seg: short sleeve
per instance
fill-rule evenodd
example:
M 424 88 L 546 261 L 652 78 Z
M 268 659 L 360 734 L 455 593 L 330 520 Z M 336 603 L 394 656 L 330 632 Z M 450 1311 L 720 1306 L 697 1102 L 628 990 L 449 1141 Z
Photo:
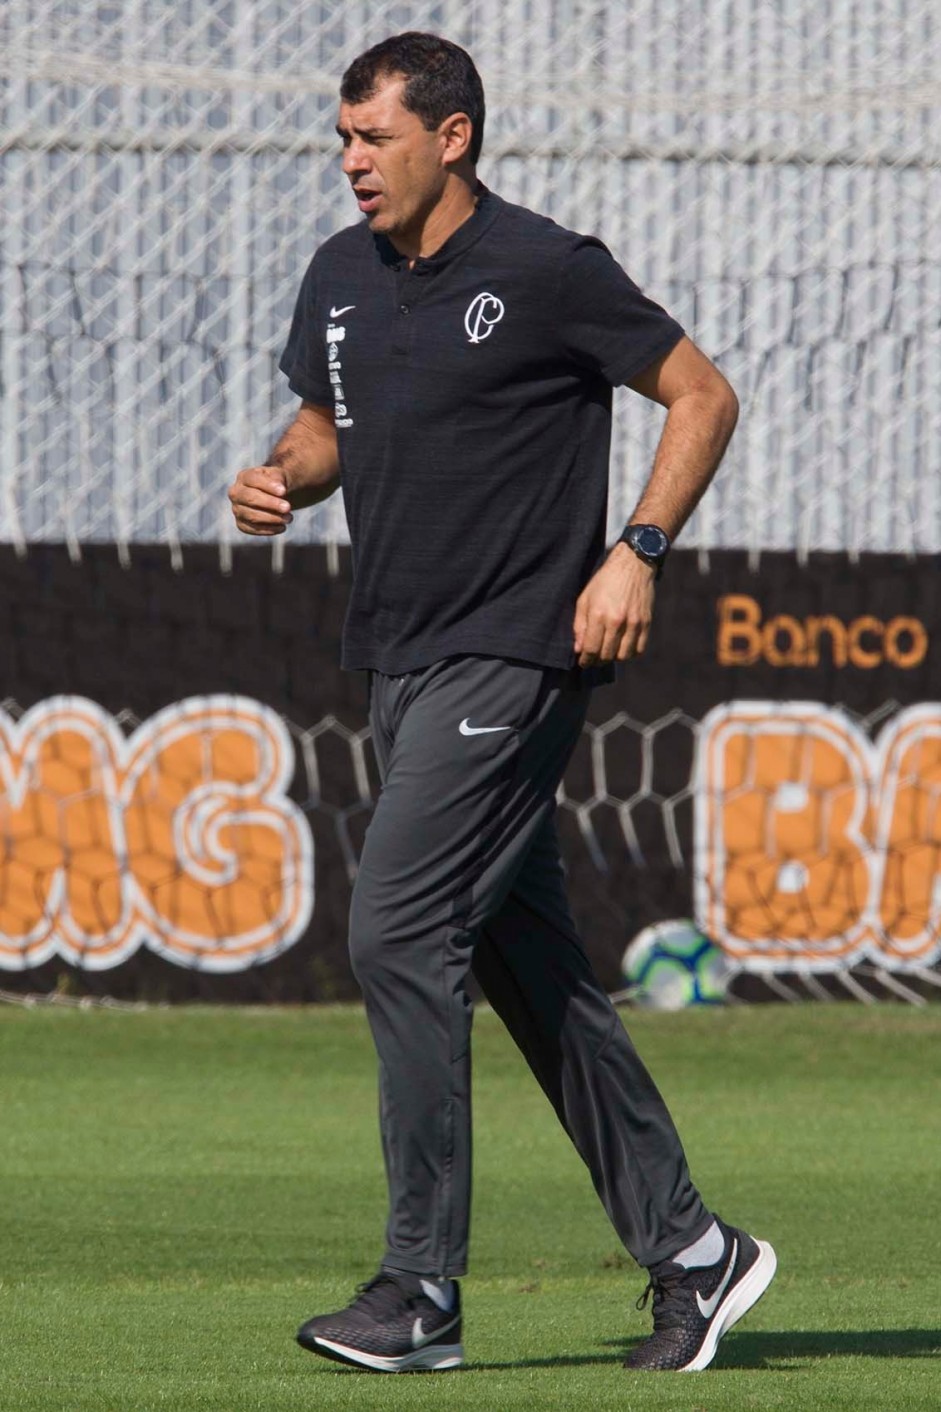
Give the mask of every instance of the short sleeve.
M 317 319 L 317 288 L 316 259 L 307 269 L 300 287 L 287 343 L 278 366 L 287 377 L 291 390 L 302 399 L 320 406 L 332 406 L 334 401 L 327 364 L 327 347 Z
M 560 278 L 560 311 L 562 338 L 570 355 L 613 385 L 623 385 L 675 346 L 684 334 L 682 326 L 638 288 L 600 241 L 586 236 L 565 255 Z

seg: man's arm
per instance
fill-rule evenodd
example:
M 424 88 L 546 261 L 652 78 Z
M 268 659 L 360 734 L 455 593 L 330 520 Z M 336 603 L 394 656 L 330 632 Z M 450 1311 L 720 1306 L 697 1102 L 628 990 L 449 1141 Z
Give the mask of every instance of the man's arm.
M 669 353 L 630 382 L 632 388 L 669 409 L 651 475 L 630 522 L 657 524 L 673 540 L 694 510 L 719 465 L 737 421 L 738 403 L 735 393 L 721 373 L 689 338 L 684 337 Z M 574 645 L 580 666 L 627 659 L 644 651 L 652 618 L 655 571 L 620 541 L 581 593 L 577 603 L 574 624 Z
M 329 497 L 340 484 L 340 471 L 333 409 L 303 401 L 295 419 L 272 450 L 265 465 L 241 471 L 228 492 L 237 526 L 244 533 L 263 536 L 282 534 L 293 519 L 292 511 L 317 504 Z

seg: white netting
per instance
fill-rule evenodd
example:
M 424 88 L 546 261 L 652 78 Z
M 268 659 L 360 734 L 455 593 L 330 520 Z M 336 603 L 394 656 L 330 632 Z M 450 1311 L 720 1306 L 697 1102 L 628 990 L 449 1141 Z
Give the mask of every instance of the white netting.
M 290 413 L 291 400 L 275 370 L 300 276 L 315 245 L 356 216 L 339 170 L 333 128 L 337 80 L 346 63 L 367 45 L 402 28 L 430 28 L 468 46 L 480 66 L 491 107 L 481 176 L 497 190 L 578 229 L 600 232 L 636 279 L 672 309 L 735 383 L 745 415 L 722 476 L 685 535 L 688 545 L 941 550 L 941 270 L 936 243 L 941 211 L 940 11 L 934 0 L 448 0 L 391 3 L 267 0 L 5 0 L 0 15 L 2 426 L 0 430 L 0 539 L 53 541 L 226 539 L 232 532 L 222 491 L 236 467 L 256 461 Z M 623 393 L 615 443 L 611 524 L 622 524 L 646 474 L 659 418 Z M 345 538 L 340 505 L 332 503 L 295 525 L 295 538 Z
M 923 823 L 941 782 L 941 710 L 884 704 L 865 718 L 824 706 L 743 702 L 699 722 L 677 708 L 649 722 L 621 712 L 586 726 L 558 794 L 560 826 L 574 899 L 595 956 L 620 955 L 636 930 L 651 919 L 691 915 L 722 948 L 745 996 L 899 998 L 918 1003 L 939 991 L 940 827 Z M 0 746 L 19 788 L 0 795 L 0 977 L 63 961 L 92 978 L 133 960 L 142 948 L 183 969 L 214 976 L 252 971 L 295 947 L 310 925 L 314 947 L 337 965 L 346 931 L 329 920 L 344 916 L 379 783 L 367 724 L 347 725 L 331 714 L 308 726 L 284 721 L 251 697 L 190 697 L 143 721 L 127 709 L 115 716 L 83 697 L 54 697 L 22 711 L 14 700 L 0 700 Z M 871 752 L 873 769 L 853 779 L 853 761 Z M 853 831 L 847 792 L 852 791 L 863 826 Z M 323 855 L 314 881 L 313 838 Z M 724 756 L 721 784 L 712 767 Z

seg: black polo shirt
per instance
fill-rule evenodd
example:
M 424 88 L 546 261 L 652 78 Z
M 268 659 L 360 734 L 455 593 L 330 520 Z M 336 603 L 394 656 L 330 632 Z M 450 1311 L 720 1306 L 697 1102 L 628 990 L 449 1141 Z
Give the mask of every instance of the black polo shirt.
M 335 409 L 343 493 L 352 545 L 354 580 L 344 633 L 342 665 L 398 675 L 458 654 L 492 655 L 561 668 L 572 667 L 574 602 L 604 554 L 613 384 L 623 384 L 672 348 L 683 334 L 680 326 L 636 287 L 597 238 L 581 236 L 483 190 L 475 212 L 432 257 L 418 260 L 411 269 L 386 238 L 372 235 L 364 221 L 342 231 L 319 248 L 304 277 L 281 366 L 297 396 Z

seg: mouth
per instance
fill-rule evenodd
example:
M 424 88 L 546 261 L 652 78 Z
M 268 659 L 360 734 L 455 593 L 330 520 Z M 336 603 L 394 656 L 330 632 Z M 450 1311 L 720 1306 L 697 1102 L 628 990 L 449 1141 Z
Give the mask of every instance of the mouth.
M 382 198 L 380 193 L 367 188 L 358 186 L 352 189 L 361 213 L 368 214 L 374 211 Z

